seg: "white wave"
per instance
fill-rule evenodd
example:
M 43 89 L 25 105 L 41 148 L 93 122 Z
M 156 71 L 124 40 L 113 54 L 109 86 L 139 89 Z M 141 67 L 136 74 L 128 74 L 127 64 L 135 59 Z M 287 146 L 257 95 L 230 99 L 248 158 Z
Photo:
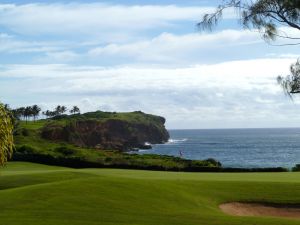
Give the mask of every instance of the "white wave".
M 185 142 L 189 139 L 185 138 L 183 139 L 169 139 L 167 143 L 168 144 L 173 144 Z
M 146 149 L 148 150 L 144 149 L 139 149 L 138 152 L 148 152 L 150 150 Z

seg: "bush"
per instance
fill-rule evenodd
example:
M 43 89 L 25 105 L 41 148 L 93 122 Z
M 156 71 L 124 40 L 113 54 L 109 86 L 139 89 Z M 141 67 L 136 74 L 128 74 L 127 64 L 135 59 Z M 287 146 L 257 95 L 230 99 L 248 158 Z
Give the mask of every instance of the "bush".
M 15 152 L 16 150 L 16 154 L 17 153 L 29 154 L 38 152 L 38 150 L 33 147 L 29 145 L 21 145 L 23 146 L 16 147 Z
M 286 168 L 282 167 L 273 167 L 267 168 L 268 167 L 264 168 L 222 168 L 221 171 L 224 172 L 287 172 L 290 171 Z
M 21 134 L 24 136 L 29 136 L 30 134 L 29 130 L 25 128 L 24 127 L 21 131 Z
M 61 145 L 60 147 L 52 148 L 47 150 L 37 149 L 29 145 L 23 145 L 21 146 L 17 146 L 14 154 L 13 155 L 13 160 L 20 161 L 25 161 L 48 164 L 49 165 L 54 165 L 65 166 L 75 168 L 104 168 L 102 167 L 111 168 L 138 169 L 150 170 L 173 171 L 200 172 L 286 172 L 287 168 L 223 168 L 219 162 L 215 159 L 199 160 L 189 160 L 171 156 L 163 155 L 146 155 L 128 154 L 117 152 L 109 152 L 109 154 L 105 154 L 101 151 L 96 151 L 92 154 L 88 154 L 89 150 L 80 150 L 67 145 Z M 300 163 L 293 168 L 293 171 L 300 171 Z
M 203 160 L 209 163 L 213 166 L 218 167 L 222 167 L 222 164 L 218 161 L 212 158 L 207 158 L 209 159 Z
M 55 151 L 61 153 L 65 155 L 71 155 L 76 153 L 76 150 L 65 146 L 63 146 L 61 147 L 55 148 Z
M 296 164 L 295 167 L 292 168 L 292 171 L 295 172 L 299 172 L 300 170 L 300 164 Z

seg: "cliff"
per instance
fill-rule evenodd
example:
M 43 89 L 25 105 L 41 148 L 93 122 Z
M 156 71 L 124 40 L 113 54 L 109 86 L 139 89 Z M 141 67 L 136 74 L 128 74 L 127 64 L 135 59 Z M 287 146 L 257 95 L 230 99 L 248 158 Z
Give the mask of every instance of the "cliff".
M 82 114 L 83 115 L 63 116 L 54 118 L 41 129 L 41 136 L 45 139 L 53 141 L 61 141 L 77 145 L 77 146 L 95 148 L 108 150 L 112 149 L 115 150 L 127 151 L 137 148 L 145 148 L 145 143 L 156 144 L 168 142 L 169 135 L 164 125 L 165 123 L 165 118 L 144 113 L 139 111 L 130 113 L 112 113 L 97 111 L 97 112 Z

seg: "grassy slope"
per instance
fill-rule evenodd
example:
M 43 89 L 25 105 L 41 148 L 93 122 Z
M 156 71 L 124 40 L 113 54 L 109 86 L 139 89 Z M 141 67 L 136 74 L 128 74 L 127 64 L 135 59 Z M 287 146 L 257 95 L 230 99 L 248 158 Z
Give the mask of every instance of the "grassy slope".
M 100 121 L 104 121 L 108 119 L 116 119 L 131 122 L 153 123 L 157 122 L 160 123 L 160 119 L 161 117 L 155 115 L 147 114 L 143 113 L 139 111 L 133 112 L 123 112 L 125 113 L 120 112 L 116 113 L 112 112 L 107 112 L 98 111 L 94 112 L 91 112 L 83 114 L 81 114 L 69 115 L 68 117 L 60 119 L 59 121 L 66 121 L 76 119 L 74 120 L 81 119 L 94 119 Z
M 141 225 L 151 225 L 155 224 L 166 225 L 190 225 L 194 224 L 205 225 L 244 225 L 248 224 L 263 225 L 270 225 L 299 224 L 299 220 L 295 220 L 272 218 L 258 218 L 234 217 L 223 214 L 218 208 L 219 203 L 231 201 L 259 201 L 293 203 L 300 203 L 300 173 L 254 173 L 240 174 L 184 173 L 141 171 L 105 169 L 82 169 L 78 170 L 27 163 L 15 163 L 9 163 L 6 168 L 0 170 L 0 212 L 1 224 L 10 225 L 26 225 L 67 224 L 78 225 L 87 224 L 116 225 L 120 224 Z

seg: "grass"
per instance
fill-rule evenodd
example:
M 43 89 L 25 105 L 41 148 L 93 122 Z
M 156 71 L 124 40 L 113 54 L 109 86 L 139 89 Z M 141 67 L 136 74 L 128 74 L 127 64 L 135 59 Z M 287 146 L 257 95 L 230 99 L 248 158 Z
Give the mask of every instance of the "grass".
M 166 225 L 281 225 L 299 224 L 299 220 L 261 217 L 235 217 L 223 214 L 218 208 L 219 203 L 234 201 L 246 201 L 278 203 L 300 203 L 300 173 L 186 173 L 143 171 L 110 169 L 74 169 L 19 162 L 11 162 L 4 168 L 0 170 L 0 212 L 1 224 L 10 225 L 51 225 L 55 224 L 60 225 L 68 224 L 77 225 L 85 224 L 90 225 L 98 224 L 105 225 L 151 225 L 155 224 Z
M 78 114 L 66 116 L 57 117 L 56 121 L 66 121 L 75 120 L 82 119 L 80 120 L 89 119 L 94 119 L 98 121 L 105 121 L 109 119 L 114 119 L 126 121 L 131 122 L 136 122 L 149 123 L 153 124 L 155 122 L 161 122 L 162 118 L 164 120 L 162 117 L 149 114 L 146 114 L 140 111 L 130 112 L 117 112 L 119 113 L 113 112 L 109 112 L 97 111 L 95 112 L 91 112 L 83 114 Z

